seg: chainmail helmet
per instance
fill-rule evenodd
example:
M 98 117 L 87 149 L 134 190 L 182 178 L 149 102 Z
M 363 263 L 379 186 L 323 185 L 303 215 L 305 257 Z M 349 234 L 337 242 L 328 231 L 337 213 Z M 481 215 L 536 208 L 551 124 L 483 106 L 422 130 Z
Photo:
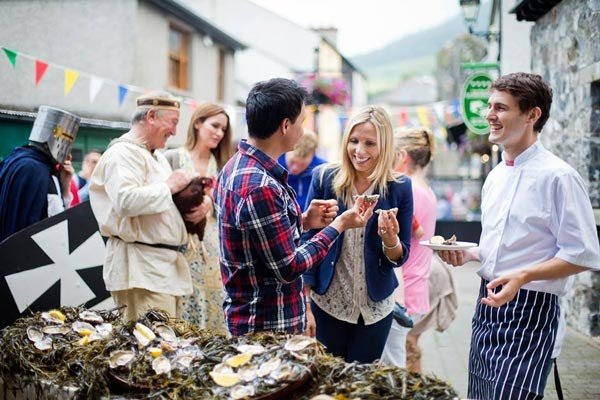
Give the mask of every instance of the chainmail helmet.
M 63 164 L 71 150 L 74 141 L 78 131 L 80 123 L 80 117 L 65 111 L 55 108 L 47 106 L 40 106 L 39 110 L 29 137 L 29 141 L 42 146 L 52 157 L 58 164 Z

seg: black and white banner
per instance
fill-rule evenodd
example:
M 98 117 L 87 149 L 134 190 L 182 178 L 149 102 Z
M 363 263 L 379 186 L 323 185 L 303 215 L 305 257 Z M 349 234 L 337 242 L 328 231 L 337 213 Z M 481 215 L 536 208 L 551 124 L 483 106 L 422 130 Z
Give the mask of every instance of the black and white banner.
M 102 274 L 102 268 L 105 252 L 105 245 L 88 201 L 57 215 L 42 221 L 10 236 L 0 244 L 0 269 L 2 276 L 0 280 L 0 328 L 8 325 L 20 316 L 32 311 L 42 311 L 62 306 L 75 306 L 83 304 L 89 308 L 111 297 L 105 289 Z

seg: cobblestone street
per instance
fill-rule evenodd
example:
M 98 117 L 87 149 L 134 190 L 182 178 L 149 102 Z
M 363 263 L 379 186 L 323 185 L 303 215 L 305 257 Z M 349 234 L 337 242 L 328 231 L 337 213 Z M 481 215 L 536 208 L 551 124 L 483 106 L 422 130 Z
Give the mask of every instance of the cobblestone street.
M 477 264 L 469 264 L 463 267 L 452 269 L 458 298 L 459 308 L 457 317 L 448 330 L 442 333 L 431 331 L 426 332 L 419 341 L 423 354 L 423 372 L 431 373 L 451 383 L 462 398 L 466 398 L 467 390 L 467 369 L 469 345 L 471 329 L 471 319 L 473 312 L 475 299 L 479 284 L 479 278 L 476 274 Z M 561 355 L 558 359 L 558 367 L 565 400 L 600 399 L 600 345 L 584 335 L 568 327 Z M 554 383 L 553 372 L 548 379 L 544 399 L 557 400 Z

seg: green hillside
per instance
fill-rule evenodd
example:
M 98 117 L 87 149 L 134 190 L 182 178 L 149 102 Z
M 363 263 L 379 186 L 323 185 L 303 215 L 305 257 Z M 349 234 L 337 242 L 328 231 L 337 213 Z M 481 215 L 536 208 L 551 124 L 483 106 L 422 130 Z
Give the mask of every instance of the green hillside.
M 369 96 L 376 96 L 386 92 L 396 87 L 399 83 L 408 78 L 415 75 L 434 74 L 436 67 L 436 54 L 431 54 L 420 57 L 394 62 L 387 63 L 364 70 L 368 77 L 368 90 Z
M 459 34 L 467 32 L 465 28 L 461 15 L 457 15 L 439 25 L 398 39 L 381 48 L 368 53 L 353 57 L 350 61 L 368 76 L 368 91 L 371 96 L 383 93 L 393 89 L 400 81 L 417 74 L 434 74 L 436 67 L 436 55 L 439 50 Z

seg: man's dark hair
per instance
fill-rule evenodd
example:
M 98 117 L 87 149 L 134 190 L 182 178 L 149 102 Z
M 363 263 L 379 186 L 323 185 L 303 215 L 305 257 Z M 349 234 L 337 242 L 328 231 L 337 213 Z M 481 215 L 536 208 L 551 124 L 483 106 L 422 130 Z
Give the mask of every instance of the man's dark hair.
M 256 83 L 249 93 L 246 102 L 246 117 L 248 128 L 248 133 L 250 137 L 261 139 L 269 138 L 273 134 L 284 119 L 287 118 L 293 123 L 296 121 L 308 96 L 306 90 L 293 80 L 278 78 Z
M 520 72 L 505 75 L 497 79 L 491 86 L 491 90 L 507 92 L 517 99 L 520 111 L 524 113 L 529 111 L 536 107 L 540 108 L 542 112 L 541 116 L 536 122 L 534 126 L 534 131 L 540 132 L 547 121 L 549 116 L 552 100 L 552 90 L 548 84 L 544 81 L 540 75 Z

